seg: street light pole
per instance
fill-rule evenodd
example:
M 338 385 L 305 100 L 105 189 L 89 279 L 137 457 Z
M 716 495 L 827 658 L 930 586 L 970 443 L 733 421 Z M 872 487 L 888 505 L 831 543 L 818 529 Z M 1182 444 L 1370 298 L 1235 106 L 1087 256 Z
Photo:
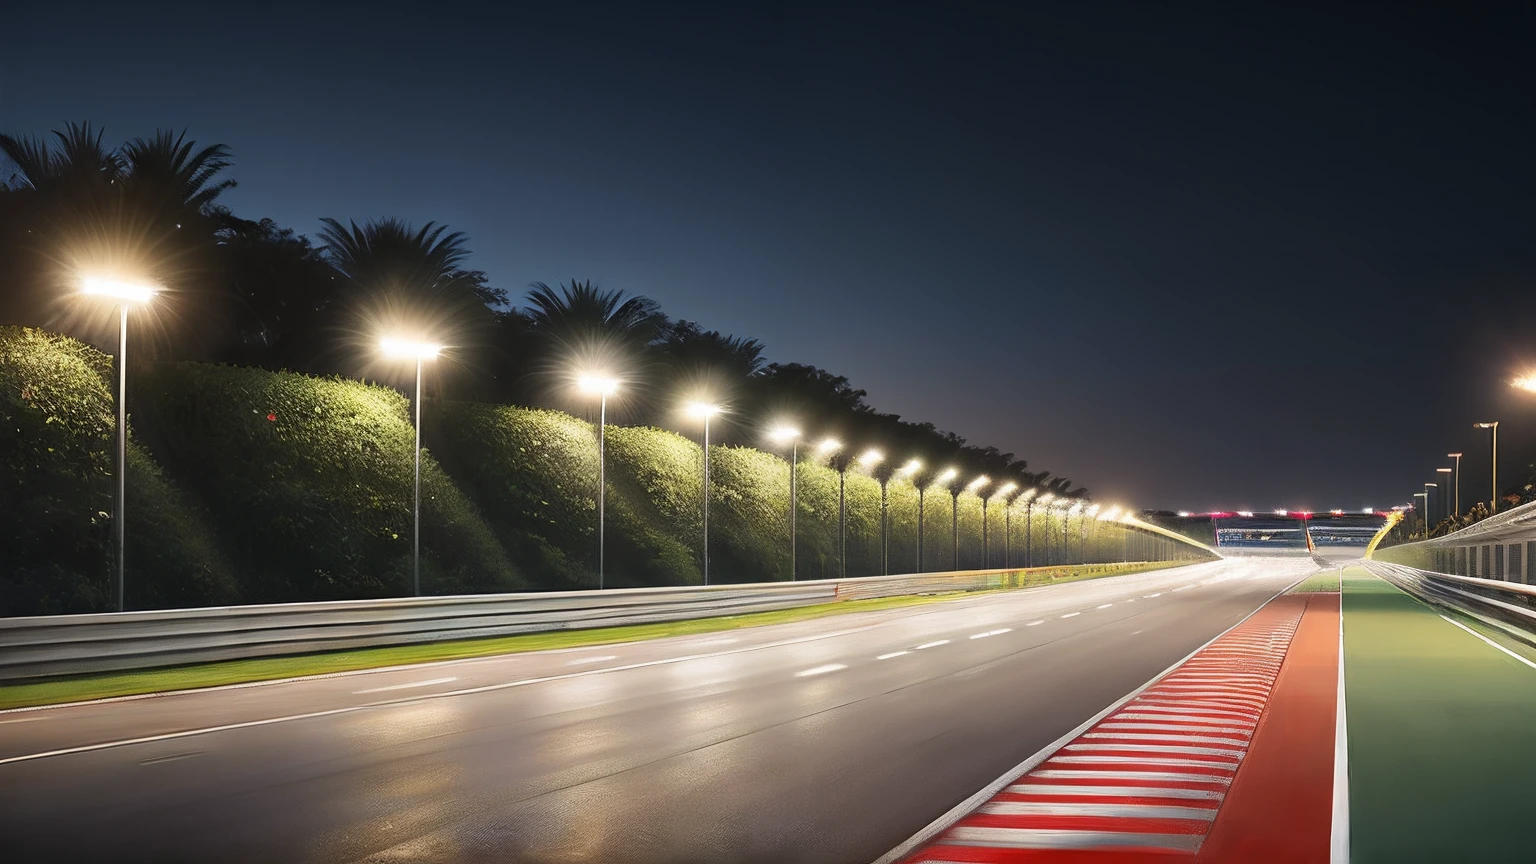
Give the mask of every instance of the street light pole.
M 116 428 L 115 453 L 116 469 L 113 518 L 114 564 L 112 593 L 114 611 L 126 611 L 125 573 L 126 543 L 126 364 L 128 336 L 128 314 L 130 305 L 147 303 L 160 291 L 159 287 L 148 283 L 122 280 L 110 277 L 87 275 L 80 277 L 80 293 L 110 299 L 117 304 L 119 316 L 118 382 L 116 405 Z
M 721 411 L 719 405 L 703 402 L 693 402 L 687 407 L 690 413 L 703 419 L 703 461 L 702 518 L 702 570 L 703 584 L 707 586 L 709 582 L 709 536 L 710 464 L 709 442 L 710 438 L 710 423 L 712 416 Z
M 1492 434 L 1492 456 L 1490 516 L 1497 512 L 1497 478 L 1498 434 L 1499 420 L 1489 422 L 1482 422 L 1474 424 L 1475 428 L 1490 429 Z
M 610 376 L 595 375 L 582 375 L 578 380 L 578 386 L 583 392 L 599 394 L 600 402 L 600 414 L 598 428 L 599 458 L 599 470 L 597 502 L 598 506 L 598 589 L 603 590 L 605 583 L 605 505 L 606 481 L 606 399 L 618 389 L 619 382 Z
M 1460 505 L 1459 490 L 1460 492 L 1459 475 L 1460 463 L 1463 453 L 1459 452 L 1446 454 L 1455 460 L 1453 470 L 1455 520 L 1459 521 L 1460 511 Z
M 421 596 L 419 567 L 420 551 L 420 477 L 421 445 L 422 393 L 423 361 L 437 357 L 442 349 L 440 344 L 388 337 L 381 339 L 380 348 L 386 356 L 415 359 L 415 375 L 413 479 L 413 596 Z

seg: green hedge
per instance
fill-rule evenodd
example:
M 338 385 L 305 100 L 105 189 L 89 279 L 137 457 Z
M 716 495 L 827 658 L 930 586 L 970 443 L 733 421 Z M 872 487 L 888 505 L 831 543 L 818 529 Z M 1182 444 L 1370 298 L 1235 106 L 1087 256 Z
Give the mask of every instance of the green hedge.
M 172 473 L 200 496 L 215 517 L 225 549 L 240 575 L 248 599 L 256 602 L 402 595 L 411 590 L 413 430 L 405 397 L 393 390 L 349 380 L 182 362 L 157 369 L 142 386 L 152 448 Z M 422 455 L 422 592 L 433 594 L 512 590 L 525 585 L 477 511 L 428 454 Z
M 114 380 L 111 358 L 74 340 L 32 329 L 0 328 L 0 615 L 45 614 L 108 610 L 112 603 L 115 410 L 110 382 Z M 125 584 L 130 609 L 234 603 L 241 598 L 204 520 L 132 440 L 128 452 Z
M 410 591 L 412 430 L 408 400 L 395 390 L 351 380 L 182 362 L 133 372 L 130 397 L 136 427 L 129 468 L 129 598 L 135 607 L 402 595 Z M 422 588 L 430 594 L 592 587 L 596 582 L 598 448 L 594 425 L 562 412 L 428 399 L 424 412 L 422 541 Z M 0 614 L 105 609 L 109 592 L 113 409 L 110 358 L 73 340 L 39 331 L 0 329 L 0 433 L 1 531 Z M 609 587 L 698 584 L 702 575 L 702 451 L 693 439 L 661 429 L 609 426 L 606 581 Z M 746 447 L 711 447 L 711 582 L 757 582 L 789 579 L 789 464 L 775 455 Z M 797 464 L 797 578 L 819 579 L 839 576 L 839 473 L 807 456 Z M 846 473 L 846 574 L 855 577 L 881 573 L 881 491 L 879 481 L 855 468 Z M 917 558 L 918 492 L 899 478 L 889 483 L 889 572 L 912 572 Z M 1023 567 L 1028 545 L 1035 565 L 1062 564 L 1060 512 L 1037 508 L 1030 533 L 1021 510 L 1015 518 L 1013 565 Z M 923 569 L 948 571 L 954 563 L 951 494 L 931 488 L 926 496 Z M 964 492 L 958 499 L 961 568 L 982 568 L 982 498 Z M 1003 567 L 1003 507 L 988 508 L 990 567 Z M 1121 547 L 1098 536 L 1089 552 L 1112 560 Z M 1072 519 L 1072 557 L 1080 554 L 1081 518 Z

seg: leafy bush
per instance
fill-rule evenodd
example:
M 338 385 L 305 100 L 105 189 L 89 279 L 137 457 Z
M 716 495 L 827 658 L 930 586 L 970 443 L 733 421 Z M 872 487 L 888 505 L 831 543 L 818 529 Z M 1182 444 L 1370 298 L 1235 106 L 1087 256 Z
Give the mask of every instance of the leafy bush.
M 104 611 L 113 605 L 111 583 L 114 560 L 112 537 L 115 407 L 109 382 L 114 378 L 111 358 L 75 340 L 33 329 L 0 327 L 0 533 L 0 615 Z M 126 598 L 131 609 L 233 602 L 238 597 L 227 566 L 221 559 L 205 523 L 134 441 L 128 448 L 126 548 Z
M 609 455 L 608 474 L 609 483 L 608 514 L 611 520 L 609 583 L 615 587 L 630 585 L 689 585 L 702 583 L 701 550 L 702 530 L 702 449 L 679 434 L 648 427 L 609 427 L 606 435 Z
M 538 587 L 563 588 L 595 587 L 598 453 L 594 425 L 560 412 L 474 403 L 447 403 L 441 407 L 440 426 L 447 468 L 485 512 L 495 534 L 521 572 L 528 574 Z
M 194 363 L 159 368 L 143 388 L 153 422 L 144 424 L 153 447 L 173 473 L 197 491 L 213 513 L 249 600 L 262 602 L 402 595 L 411 592 L 413 433 L 406 399 L 394 390 L 353 381 Z M 524 584 L 477 511 L 426 453 L 422 458 L 422 593 L 511 590 Z

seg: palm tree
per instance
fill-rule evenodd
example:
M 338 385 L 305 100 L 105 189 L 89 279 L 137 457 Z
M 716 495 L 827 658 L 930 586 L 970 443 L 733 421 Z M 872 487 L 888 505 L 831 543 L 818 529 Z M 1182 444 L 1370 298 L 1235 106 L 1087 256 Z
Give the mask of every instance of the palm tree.
M 132 208 L 149 217 L 180 226 L 197 217 L 218 217 L 223 211 L 215 209 L 215 201 L 223 192 L 235 186 L 236 181 L 220 176 L 233 165 L 229 149 L 221 143 L 198 148 L 195 141 L 187 141 L 185 130 L 178 135 L 169 130 L 159 130 L 151 139 L 138 138 L 123 146 L 120 158 L 126 169 L 122 184 L 124 195 Z
M 483 277 L 462 267 L 469 254 L 466 235 L 430 221 L 418 229 L 399 219 L 388 218 L 344 225 L 335 219 L 324 218 L 320 237 L 326 259 L 343 279 L 338 302 L 347 326 L 370 345 L 381 333 L 402 332 L 454 346 L 459 361 L 491 340 L 497 325 L 494 315 L 482 300 Z
M 578 282 L 573 280 L 557 289 L 542 282 L 533 282 L 526 297 L 529 308 L 527 315 L 533 332 L 541 339 L 571 351 L 587 351 L 592 343 L 612 342 L 618 350 L 636 351 L 659 335 L 666 321 L 655 301 L 640 295 L 626 296 L 622 290 L 603 290 L 590 281 Z

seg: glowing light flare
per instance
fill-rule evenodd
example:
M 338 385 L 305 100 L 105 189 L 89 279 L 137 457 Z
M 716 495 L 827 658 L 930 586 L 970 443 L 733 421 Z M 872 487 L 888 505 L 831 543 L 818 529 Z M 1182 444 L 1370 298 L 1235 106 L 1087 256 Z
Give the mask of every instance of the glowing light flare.
M 441 344 L 390 337 L 380 339 L 380 349 L 387 356 L 400 358 L 419 359 L 432 359 L 437 357 L 443 349 Z
M 1531 392 L 1536 392 L 1536 373 L 1529 373 L 1515 379 L 1510 383 L 1516 388 L 1521 389 Z
M 980 475 L 967 484 L 966 491 L 975 492 L 990 483 L 990 478 L 986 475 Z
M 953 480 L 958 474 L 958 470 L 954 468 L 947 468 L 936 478 L 936 482 L 942 484 Z
M 910 460 L 899 469 L 898 473 L 902 475 L 912 475 L 922 469 L 923 465 L 921 460 L 915 458 Z
M 794 426 L 790 425 L 781 425 L 770 430 L 769 435 L 772 440 L 781 443 L 785 443 L 799 439 L 802 435 L 801 430 Z
M 841 442 L 836 439 L 828 437 L 824 439 L 817 445 L 817 449 L 822 453 L 831 453 L 840 450 L 843 446 Z
M 1253 518 L 1255 514 L 1254 511 L 1237 511 L 1237 516 L 1245 518 Z
M 1055 497 L 1054 493 L 1047 492 L 1037 499 L 1039 504 L 1049 504 Z
M 1014 482 L 1008 482 L 997 490 L 996 494 L 1000 496 L 1006 496 L 1010 494 L 1017 488 L 1017 484 Z
M 715 416 L 717 414 L 722 413 L 722 409 L 718 404 L 700 401 L 689 402 L 686 408 L 687 412 L 692 416 L 702 418 L 707 418 Z
M 1189 518 L 1194 514 L 1190 511 L 1182 510 L 1177 512 L 1177 515 L 1181 518 Z
M 159 286 L 144 282 L 132 281 L 97 275 L 87 275 L 80 278 L 80 292 L 86 295 L 107 297 L 123 302 L 147 303 L 161 290 Z
M 862 464 L 870 466 L 879 464 L 885 460 L 884 453 L 877 448 L 870 448 L 860 455 L 859 460 Z
M 606 396 L 613 395 L 618 389 L 621 383 L 616 379 L 609 376 L 596 374 L 579 375 L 577 382 L 578 389 L 589 394 Z
M 1038 493 L 1038 489 L 1031 487 L 1024 490 L 1020 495 L 1020 500 L 1028 500 L 1034 497 Z

